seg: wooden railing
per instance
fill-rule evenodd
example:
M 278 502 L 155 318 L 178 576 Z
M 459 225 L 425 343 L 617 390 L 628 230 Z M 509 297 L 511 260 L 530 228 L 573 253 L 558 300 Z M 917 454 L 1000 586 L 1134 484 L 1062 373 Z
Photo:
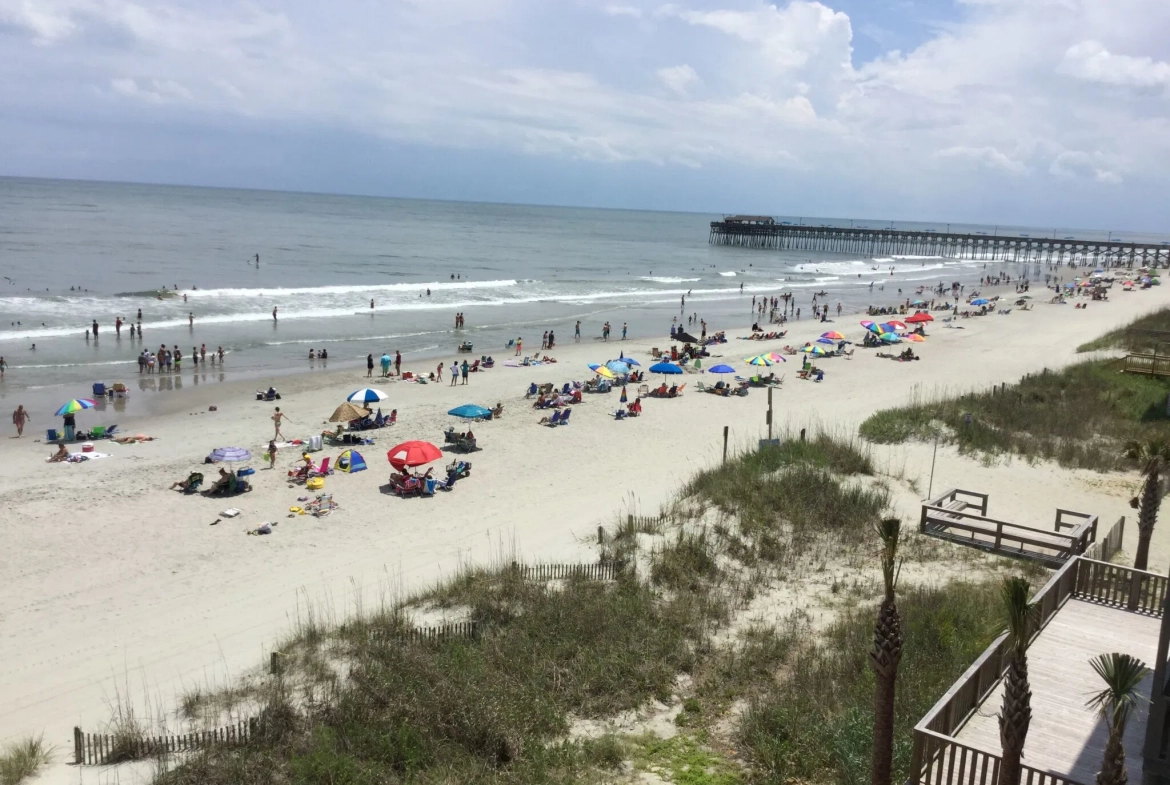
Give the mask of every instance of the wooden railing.
M 999 756 L 963 745 L 953 737 L 995 688 L 1003 674 L 1006 636 L 999 636 L 957 680 L 915 727 L 909 783 L 913 785 L 994 785 L 995 779 L 988 772 L 997 771 Z M 1168 577 L 1081 557 L 1074 557 L 1064 564 L 1032 598 L 1038 610 L 1029 639 L 1029 646 L 1070 598 L 1112 606 L 1131 612 L 1160 616 L 1168 587 Z M 1021 785 L 1079 785 L 1075 781 L 1055 773 L 1025 767 Z M 1124 522 L 1121 518 L 1105 539 L 1120 545 Z
M 1110 562 L 1115 554 L 1122 550 L 1125 526 L 1125 517 L 1121 516 L 1118 520 L 1104 537 L 1100 539 L 1084 551 L 1083 558 L 1106 562 Z
M 1170 376 L 1170 355 L 1151 353 L 1129 353 L 1124 357 L 1123 371 L 1127 373 L 1133 373 L 1158 376 Z
M 621 566 L 613 562 L 593 563 L 541 564 L 526 565 L 515 563 L 512 566 L 524 580 L 542 581 L 574 578 L 583 580 L 604 581 L 616 580 L 622 571 Z
M 924 503 L 921 510 L 920 531 L 993 552 L 1000 552 L 1041 561 L 1056 566 L 1084 552 L 1095 540 L 1097 532 L 1097 516 L 1061 509 L 1057 509 L 1054 531 L 1049 532 L 1025 525 L 987 517 L 988 495 L 956 488 Z M 953 534 L 952 530 L 967 533 L 963 536 Z

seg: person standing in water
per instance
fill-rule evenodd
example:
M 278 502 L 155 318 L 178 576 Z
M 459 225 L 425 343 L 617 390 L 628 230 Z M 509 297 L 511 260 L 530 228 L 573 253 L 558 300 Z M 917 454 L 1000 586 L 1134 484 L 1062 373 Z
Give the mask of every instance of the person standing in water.
M 95 318 L 92 324 L 92 333 L 95 340 L 97 339 L 99 330 L 99 325 Z
M 367 359 L 367 378 L 372 378 L 372 371 L 374 367 L 374 360 L 372 354 L 368 354 Z

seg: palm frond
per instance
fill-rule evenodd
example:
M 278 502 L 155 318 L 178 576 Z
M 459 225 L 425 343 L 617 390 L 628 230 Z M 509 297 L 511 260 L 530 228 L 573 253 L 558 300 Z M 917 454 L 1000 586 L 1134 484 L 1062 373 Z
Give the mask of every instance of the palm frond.
M 1108 654 L 1102 654 L 1090 660 L 1090 664 L 1105 684 L 1105 689 L 1093 695 L 1086 704 L 1088 708 L 1097 710 L 1106 721 L 1123 726 L 1131 713 L 1142 702 L 1148 702 L 1148 698 L 1139 694 L 1139 687 L 1150 671 L 1144 662 L 1128 654 L 1115 652 Z
M 1031 587 L 1028 581 L 1022 577 L 1015 576 L 1004 579 L 1001 591 L 1005 612 L 1005 623 L 1002 631 L 1008 634 L 1008 645 L 1018 651 L 1022 651 L 1026 648 L 1039 611 L 1039 606 L 1031 601 Z

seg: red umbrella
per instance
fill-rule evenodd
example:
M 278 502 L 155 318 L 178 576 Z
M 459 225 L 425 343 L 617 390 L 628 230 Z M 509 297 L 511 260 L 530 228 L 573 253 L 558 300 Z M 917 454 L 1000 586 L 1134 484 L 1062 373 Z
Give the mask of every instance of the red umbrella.
M 426 464 L 443 457 L 440 449 L 431 443 L 423 441 L 408 441 L 393 448 L 387 452 L 389 462 L 396 468 L 401 470 L 405 467 L 412 467 Z
M 904 320 L 908 323 L 924 323 L 933 321 L 933 317 L 927 313 L 917 313 Z
M 891 320 L 886 323 L 898 329 L 906 329 L 906 324 L 900 321 L 895 320 Z

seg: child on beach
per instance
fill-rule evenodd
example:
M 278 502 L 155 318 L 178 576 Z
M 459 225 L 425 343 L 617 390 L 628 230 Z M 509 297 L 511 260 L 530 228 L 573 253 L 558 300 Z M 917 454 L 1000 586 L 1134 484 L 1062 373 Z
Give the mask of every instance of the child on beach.
M 275 440 L 270 440 L 266 456 L 268 460 L 270 469 L 274 469 L 277 452 Z

